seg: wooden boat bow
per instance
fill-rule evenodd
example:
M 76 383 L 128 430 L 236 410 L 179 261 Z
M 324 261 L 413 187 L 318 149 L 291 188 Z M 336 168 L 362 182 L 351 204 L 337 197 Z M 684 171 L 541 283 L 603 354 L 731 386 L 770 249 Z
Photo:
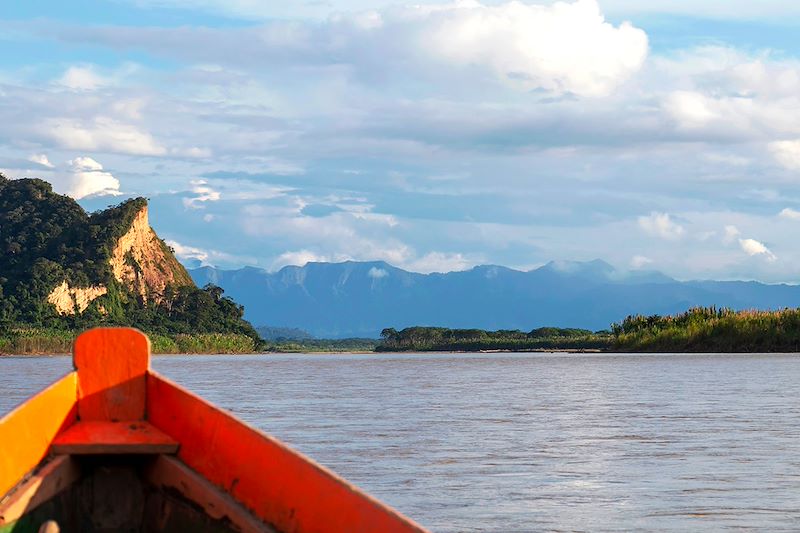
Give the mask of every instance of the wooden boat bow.
M 0 531 L 36 531 L 46 518 L 61 519 L 62 531 L 154 530 L 321 532 L 424 532 L 421 526 L 271 436 L 257 430 L 149 369 L 150 343 L 144 334 L 131 328 L 96 328 L 77 337 L 73 351 L 74 370 L 0 419 L 0 496 Z

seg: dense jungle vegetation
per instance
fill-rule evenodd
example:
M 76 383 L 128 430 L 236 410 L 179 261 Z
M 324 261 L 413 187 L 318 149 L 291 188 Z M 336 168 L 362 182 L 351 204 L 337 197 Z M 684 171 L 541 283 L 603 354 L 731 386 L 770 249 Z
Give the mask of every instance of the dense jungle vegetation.
M 610 347 L 611 339 L 609 332 L 600 332 L 594 333 L 588 330 L 580 329 L 547 327 L 535 329 L 527 333 L 517 330 L 508 330 L 488 331 L 477 329 L 453 329 L 433 327 L 411 327 L 398 331 L 393 328 L 384 329 L 381 333 L 381 343 L 376 347 L 376 351 L 489 351 L 493 350 L 508 351 L 565 350 L 606 349 Z
M 186 284 L 168 287 L 158 300 L 145 300 L 114 279 L 109 261 L 111 252 L 118 239 L 128 231 L 136 215 L 148 202 L 143 198 L 132 199 L 105 210 L 88 214 L 71 198 L 53 193 L 51 184 L 37 179 L 9 180 L 0 174 L 0 353 L 17 353 L 69 351 L 71 340 L 78 331 L 97 326 L 134 326 L 159 339 L 153 346 L 170 352 L 192 346 L 192 351 L 253 351 L 261 346 L 260 336 L 243 318 L 243 307 L 223 295 L 222 289 L 211 285 L 199 290 L 185 274 Z M 73 315 L 61 315 L 47 299 L 48 293 L 65 280 L 72 286 L 104 285 L 108 292 L 96 300 L 101 305 L 92 305 L 85 312 Z M 171 263 L 158 268 L 181 268 L 166 245 L 161 241 Z

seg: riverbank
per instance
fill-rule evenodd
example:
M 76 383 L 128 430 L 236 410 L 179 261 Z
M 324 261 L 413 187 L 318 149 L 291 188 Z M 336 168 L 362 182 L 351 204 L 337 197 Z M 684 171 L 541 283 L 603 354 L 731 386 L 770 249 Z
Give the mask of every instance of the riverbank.
M 178 334 L 168 335 L 147 333 L 151 342 L 152 354 L 183 354 L 187 353 L 204 354 L 247 354 L 260 351 L 254 339 L 246 335 L 214 333 L 202 334 Z M 53 355 L 71 353 L 74 340 L 78 333 L 70 331 L 27 329 L 18 329 L 0 334 L 0 355 Z
M 412 327 L 401 330 L 385 329 L 380 340 L 359 338 L 341 339 L 281 339 L 264 342 L 242 334 L 205 333 L 191 334 L 169 334 L 149 333 L 154 354 L 248 354 L 257 353 L 280 354 L 310 353 L 314 354 L 414 352 L 423 353 L 477 353 L 554 352 L 579 353 L 800 353 L 800 309 L 786 309 L 778 311 L 736 311 L 711 307 L 689 309 L 686 313 L 670 316 L 630 316 L 621 322 L 610 325 L 612 330 L 594 332 L 582 329 L 540 328 L 527 332 L 512 330 L 487 331 L 476 329 L 457 329 L 426 327 Z M 0 332 L 0 354 L 50 354 L 69 353 L 77 332 L 31 328 L 16 328 Z
M 534 352 L 561 351 L 605 351 L 613 348 L 613 338 L 609 332 L 594 332 L 582 329 L 545 327 L 526 332 L 515 330 L 488 331 L 477 329 L 456 329 L 433 327 L 411 327 L 398 331 L 391 328 L 383 330 L 381 343 L 376 347 L 376 351 L 387 352 Z
M 630 316 L 620 323 L 612 326 L 615 351 L 662 353 L 666 352 L 697 353 L 794 353 L 800 351 L 800 309 L 786 309 L 774 311 L 761 311 L 757 310 L 735 311 L 725 308 L 708 307 L 691 309 L 684 313 L 671 316 Z

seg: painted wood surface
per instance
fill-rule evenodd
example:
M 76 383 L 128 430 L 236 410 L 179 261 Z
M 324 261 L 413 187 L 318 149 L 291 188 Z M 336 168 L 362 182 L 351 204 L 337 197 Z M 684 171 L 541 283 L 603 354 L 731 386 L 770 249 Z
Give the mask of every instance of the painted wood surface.
M 210 481 L 230 494 L 267 523 L 286 533 L 303 532 L 378 532 L 389 533 L 423 532 L 423 528 L 311 460 L 292 450 L 279 441 L 248 426 L 230 414 L 217 408 L 155 373 L 150 372 L 147 381 L 147 419 L 180 442 L 179 458 Z
M 61 456 L 55 458 L 36 472 L 15 490 L 9 498 L 0 504 L 0 526 L 10 524 L 18 520 L 27 512 L 45 502 L 67 488 L 79 478 L 80 470 L 74 460 L 66 456 Z
M 128 453 L 173 452 L 177 446 L 179 462 L 172 463 L 155 477 L 161 485 L 180 484 L 207 505 L 229 506 L 231 513 L 240 504 L 273 528 L 286 533 L 360 532 L 377 531 L 388 533 L 425 532 L 422 527 L 275 439 L 246 425 L 230 414 L 214 406 L 149 370 L 150 341 L 139 331 L 127 328 L 100 328 L 83 333 L 75 342 L 73 360 L 77 369 L 0 420 L 0 495 L 5 494 L 40 462 L 55 440 L 54 450 L 69 453 L 107 454 L 122 450 Z M 231 500 L 212 491 L 213 487 L 230 496 Z M 204 478 L 208 485 L 196 484 Z M 193 479 L 196 487 L 187 489 Z
M 214 519 L 225 520 L 233 524 L 241 531 L 256 533 L 276 533 L 274 529 L 268 527 L 228 494 L 208 481 L 176 458 L 162 455 L 157 457 L 145 473 L 146 479 L 154 486 L 176 490 L 186 498 L 202 508 L 207 515 Z
M 72 454 L 76 455 L 99 454 L 173 454 L 178 451 L 179 443 L 150 424 L 143 421 L 125 422 L 79 421 L 64 432 L 58 435 L 52 445 L 52 452 L 58 454 Z
M 74 423 L 76 416 L 76 398 L 77 376 L 73 371 L 59 380 L 0 419 L 0 486 L 0 496 L 4 495 L 38 465 L 45 456 L 54 437 L 63 429 Z
M 96 328 L 81 334 L 75 341 L 73 352 L 73 362 L 78 375 L 78 418 L 83 421 L 127 421 L 144 419 L 145 409 L 145 376 L 149 367 L 150 347 L 149 339 L 140 331 L 130 328 Z

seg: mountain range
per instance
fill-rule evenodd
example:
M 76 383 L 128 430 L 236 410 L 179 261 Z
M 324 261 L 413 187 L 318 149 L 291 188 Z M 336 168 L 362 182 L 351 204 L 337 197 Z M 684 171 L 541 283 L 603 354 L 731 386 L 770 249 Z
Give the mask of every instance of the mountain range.
M 620 271 L 600 260 L 585 262 L 551 262 L 530 272 L 490 265 L 457 272 L 423 274 L 406 271 L 383 262 L 308 263 L 304 266 L 287 266 L 276 272 L 250 267 L 233 270 L 223 270 L 207 266 L 188 270 L 198 287 L 211 283 L 222 287 L 226 294 L 245 307 L 245 318 L 257 326 L 300 328 L 318 337 L 332 338 L 355 337 L 376 337 L 386 327 L 439 326 L 452 328 L 517 329 L 525 331 L 544 326 L 604 329 L 632 314 L 674 314 L 695 306 L 716 306 L 737 309 L 775 309 L 800 306 L 800 285 L 771 285 L 749 281 L 679 281 L 655 271 Z

